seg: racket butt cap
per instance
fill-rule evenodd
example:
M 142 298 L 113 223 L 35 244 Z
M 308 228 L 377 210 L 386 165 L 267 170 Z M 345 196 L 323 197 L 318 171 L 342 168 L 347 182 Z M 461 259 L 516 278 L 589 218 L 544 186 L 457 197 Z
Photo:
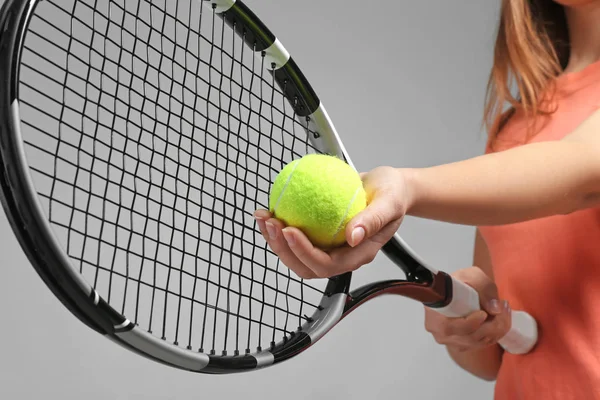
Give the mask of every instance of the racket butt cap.
M 527 313 L 522 311 L 512 311 L 511 316 L 511 327 L 508 333 L 497 342 L 504 348 L 510 348 L 510 352 L 513 354 L 525 354 L 532 350 L 536 343 L 538 338 L 538 328 L 535 319 Z

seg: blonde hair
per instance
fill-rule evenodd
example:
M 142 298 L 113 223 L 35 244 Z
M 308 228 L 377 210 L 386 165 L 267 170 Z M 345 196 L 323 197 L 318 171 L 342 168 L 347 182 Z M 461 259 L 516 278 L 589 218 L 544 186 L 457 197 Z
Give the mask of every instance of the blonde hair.
M 524 112 L 533 121 L 538 116 L 554 112 L 550 106 L 553 93 L 553 80 L 565 69 L 569 56 L 569 39 L 564 7 L 550 0 L 502 0 L 500 20 L 495 44 L 493 65 L 488 82 L 484 115 L 484 124 L 489 133 L 489 141 L 492 146 L 498 133 L 517 110 Z M 511 92 L 511 86 L 516 86 L 516 93 Z M 535 134 L 532 123 L 530 133 Z

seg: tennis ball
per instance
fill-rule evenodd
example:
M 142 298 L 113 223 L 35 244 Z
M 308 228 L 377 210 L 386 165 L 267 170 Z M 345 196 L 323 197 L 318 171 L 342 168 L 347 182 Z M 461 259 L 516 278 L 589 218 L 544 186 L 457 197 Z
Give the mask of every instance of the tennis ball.
M 310 154 L 289 163 L 280 171 L 274 181 L 270 192 L 269 207 L 272 214 L 287 225 L 300 229 L 311 241 L 316 246 L 325 249 L 337 247 L 345 243 L 345 228 L 347 223 L 367 206 L 366 195 L 360 176 L 352 167 L 342 160 L 334 156 L 319 154 Z

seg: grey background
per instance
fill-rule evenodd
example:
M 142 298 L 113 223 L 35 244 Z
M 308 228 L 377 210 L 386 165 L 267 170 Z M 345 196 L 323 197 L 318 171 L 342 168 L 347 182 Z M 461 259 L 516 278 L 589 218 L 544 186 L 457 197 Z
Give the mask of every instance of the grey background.
M 379 298 L 360 308 L 308 352 L 276 368 L 234 376 L 207 376 L 183 372 L 147 361 L 119 347 L 85 327 L 61 305 L 33 271 L 12 233 L 4 214 L 0 212 L 0 310 L 2 314 L 0 334 L 0 399 L 162 399 L 234 398 L 240 396 L 251 399 L 438 399 L 491 399 L 494 385 L 474 378 L 455 366 L 446 353 L 423 329 L 423 309 L 419 304 L 395 297 Z M 480 127 L 485 86 L 491 59 L 499 2 L 489 0 L 484 2 L 435 0 L 421 2 L 389 0 L 374 2 L 339 0 L 246 0 L 248 4 L 275 33 L 297 61 L 323 101 L 357 167 L 363 171 L 381 165 L 420 167 L 459 160 L 480 154 L 486 141 Z M 405 240 L 431 265 L 450 271 L 470 265 L 474 228 L 408 218 L 400 231 Z M 397 271 L 383 256 L 357 273 L 356 283 L 389 277 Z

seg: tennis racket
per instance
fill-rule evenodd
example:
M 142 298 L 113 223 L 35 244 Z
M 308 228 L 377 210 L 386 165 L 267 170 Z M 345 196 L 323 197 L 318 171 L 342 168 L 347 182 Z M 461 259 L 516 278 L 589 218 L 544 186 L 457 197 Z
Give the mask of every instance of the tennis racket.
M 77 318 L 99 333 L 142 356 L 182 369 L 205 373 L 232 373 L 275 365 L 305 351 L 358 306 L 382 293 L 408 297 L 451 317 L 463 316 L 480 308 L 477 292 L 445 273 L 427 266 L 397 235 L 382 250 L 405 274 L 351 289 L 351 272 L 328 279 L 305 281 L 294 275 L 268 248 L 253 219 L 254 210 L 267 207 L 270 185 L 283 165 L 308 153 L 329 153 L 352 163 L 321 101 L 283 45 L 241 0 L 6 0 L 0 15 L 0 125 L 1 188 L 3 205 L 12 228 L 34 268 L 54 294 Z M 526 353 L 536 344 L 536 321 L 525 312 L 513 311 L 511 331 L 499 342 L 509 353 Z

